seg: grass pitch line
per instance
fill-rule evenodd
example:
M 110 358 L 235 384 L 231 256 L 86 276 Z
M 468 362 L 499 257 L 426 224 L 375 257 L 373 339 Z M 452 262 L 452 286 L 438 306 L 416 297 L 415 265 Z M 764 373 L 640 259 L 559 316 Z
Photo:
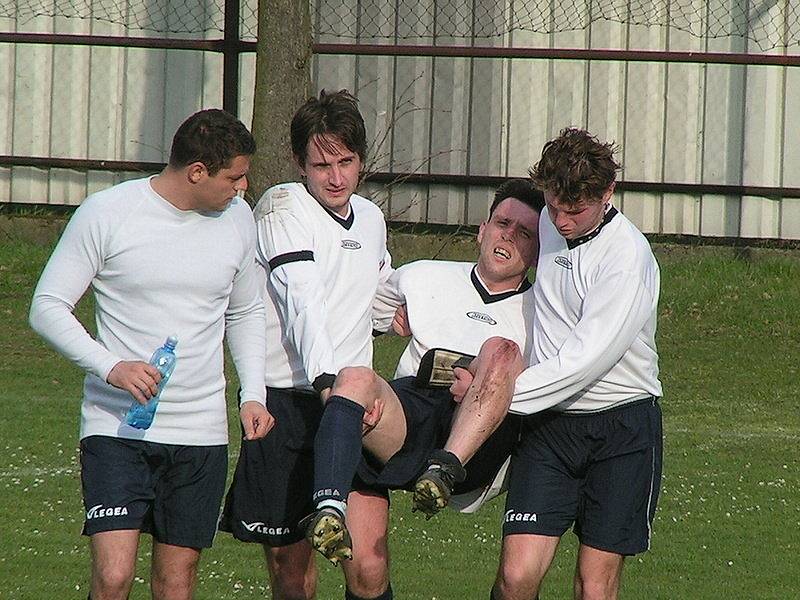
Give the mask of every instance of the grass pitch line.
M 747 431 L 726 429 L 698 428 L 693 429 L 682 427 L 676 428 L 667 426 L 665 429 L 665 434 L 708 434 L 719 438 L 736 439 L 743 439 L 741 440 L 753 439 L 788 440 L 795 441 L 800 441 L 800 429 L 790 428 L 784 428 L 768 430 L 751 430 Z
M 79 467 L 57 467 L 53 468 L 31 467 L 25 467 L 17 469 L 0 471 L 0 479 L 5 478 L 34 477 L 51 477 L 69 475 L 77 475 L 79 472 Z

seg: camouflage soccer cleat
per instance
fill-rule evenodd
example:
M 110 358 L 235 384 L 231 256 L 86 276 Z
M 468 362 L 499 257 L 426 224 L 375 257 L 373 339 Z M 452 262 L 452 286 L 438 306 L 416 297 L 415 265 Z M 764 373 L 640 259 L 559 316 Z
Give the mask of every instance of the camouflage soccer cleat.
M 346 527 L 343 515 L 334 508 L 326 507 L 315 512 L 302 520 L 300 525 L 305 528 L 305 536 L 313 548 L 319 552 L 333 564 L 337 565 L 342 559 L 352 559 L 352 543 L 350 535 Z
M 429 519 L 447 505 L 456 484 L 464 481 L 466 477 L 466 472 L 459 460 L 454 454 L 443 450 L 435 450 L 428 462 L 428 468 L 417 480 L 414 485 L 412 501 L 412 512 L 420 511 Z

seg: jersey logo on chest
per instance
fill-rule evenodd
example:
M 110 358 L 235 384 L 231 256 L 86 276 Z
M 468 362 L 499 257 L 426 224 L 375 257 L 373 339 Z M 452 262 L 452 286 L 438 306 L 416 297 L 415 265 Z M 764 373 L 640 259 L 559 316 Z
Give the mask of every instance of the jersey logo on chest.
M 568 258 L 559 255 L 554 258 L 554 262 L 560 266 L 566 269 L 572 269 L 573 266 L 571 262 Z
M 496 325 L 497 323 L 490 315 L 483 313 L 475 311 L 470 311 L 465 315 L 474 320 L 492 325 Z
M 341 248 L 348 250 L 358 250 L 362 247 L 360 243 L 354 240 L 345 239 L 341 241 Z

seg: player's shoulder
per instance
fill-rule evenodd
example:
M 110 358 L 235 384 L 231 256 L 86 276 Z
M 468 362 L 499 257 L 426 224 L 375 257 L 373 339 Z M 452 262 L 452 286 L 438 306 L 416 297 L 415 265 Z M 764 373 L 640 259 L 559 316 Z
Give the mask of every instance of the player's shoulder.
M 146 193 L 150 178 L 140 178 L 138 179 L 128 180 L 115 185 L 95 192 L 89 195 L 82 203 L 82 205 L 111 205 L 124 202 L 133 195 L 142 195 Z
M 620 266 L 625 265 L 629 266 L 636 265 L 640 267 L 648 267 L 656 264 L 655 257 L 648 239 L 623 213 L 619 212 L 611 222 L 612 235 L 608 237 L 606 250 L 609 260 Z
M 429 259 L 423 259 L 411 262 L 401 265 L 397 270 L 402 277 L 409 278 L 424 279 L 431 283 L 436 283 L 440 282 L 442 278 L 453 277 L 468 277 L 474 267 L 474 263 Z
M 93 193 L 83 200 L 75 214 L 76 219 L 106 220 L 110 221 L 127 220 L 130 215 L 138 212 L 141 203 L 147 196 L 149 185 L 149 178 L 141 178 L 139 179 L 129 180 Z
M 350 200 L 351 208 L 357 213 L 361 213 L 369 215 L 374 218 L 384 220 L 383 210 L 374 202 L 370 199 L 358 194 L 352 194 Z
M 273 186 L 266 190 L 257 203 L 253 212 L 256 220 L 260 219 L 271 213 L 278 212 L 288 212 L 301 210 L 301 208 L 311 197 L 303 185 L 295 182 L 284 183 Z
M 225 212 L 226 217 L 228 217 L 238 231 L 241 233 L 249 236 L 254 230 L 254 226 L 255 222 L 253 216 L 253 212 L 249 205 L 243 198 L 236 196 L 231 201 Z
M 251 208 L 244 198 L 238 196 L 234 196 L 231 201 L 227 209 L 232 217 L 239 219 L 248 220 L 252 221 L 253 210 Z

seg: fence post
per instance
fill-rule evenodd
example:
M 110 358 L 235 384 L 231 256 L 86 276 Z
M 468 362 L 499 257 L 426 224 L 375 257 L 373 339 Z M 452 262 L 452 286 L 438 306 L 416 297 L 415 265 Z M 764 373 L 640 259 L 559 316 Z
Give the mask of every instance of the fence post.
M 223 71 L 223 109 L 238 117 L 239 85 L 239 68 L 240 40 L 239 35 L 240 13 L 240 0 L 225 0 L 224 7 Z

